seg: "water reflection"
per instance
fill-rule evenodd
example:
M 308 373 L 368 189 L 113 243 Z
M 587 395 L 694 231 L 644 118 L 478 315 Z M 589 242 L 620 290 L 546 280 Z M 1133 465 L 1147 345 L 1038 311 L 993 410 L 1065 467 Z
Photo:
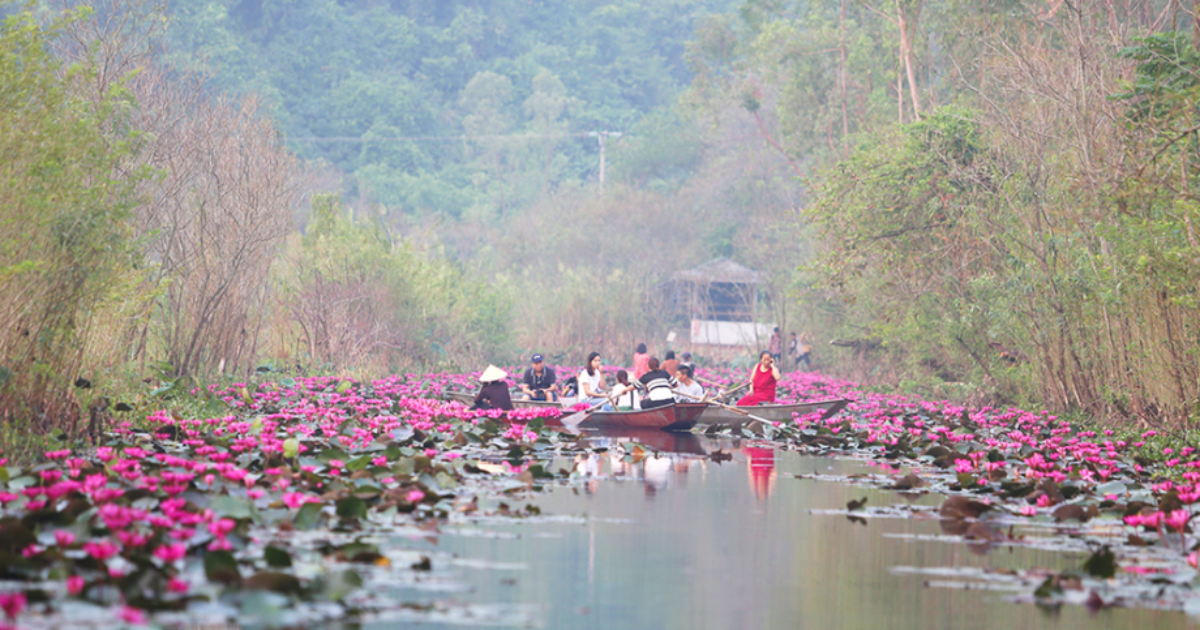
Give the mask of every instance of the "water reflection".
M 687 476 L 694 471 L 704 472 L 708 460 L 707 451 L 697 436 L 687 433 L 672 433 L 654 430 L 622 429 L 596 432 L 589 435 L 589 442 L 596 451 L 575 456 L 573 471 L 584 477 L 584 488 L 589 495 L 598 492 L 604 479 L 635 479 L 643 483 L 645 498 L 650 499 L 674 485 L 686 486 Z
M 588 431 L 584 434 L 588 444 L 594 447 L 610 448 L 614 445 L 629 442 L 637 443 L 652 451 L 666 453 L 707 455 L 705 440 L 696 434 L 684 432 L 670 432 L 653 429 L 613 428 Z
M 762 503 L 768 500 L 776 484 L 775 451 L 770 446 L 753 444 L 739 439 L 715 440 L 700 437 L 694 434 L 625 428 L 598 430 L 588 434 L 588 444 L 599 451 L 576 456 L 573 470 L 585 478 L 584 487 L 589 494 L 598 493 L 602 479 L 631 478 L 643 482 L 645 496 L 649 499 L 675 485 L 686 487 L 689 475 L 705 473 L 710 460 L 727 461 L 737 455 L 748 463 L 746 467 L 750 490 Z M 630 444 L 645 450 L 629 449 Z
M 1052 620 L 1034 607 L 1009 603 L 1003 593 L 965 588 L 930 588 L 930 578 L 917 572 L 894 572 L 897 567 L 940 568 L 995 574 L 1038 567 L 1053 571 L 1079 567 L 1083 557 L 1008 544 L 1001 537 L 962 542 L 930 539 L 957 525 L 937 519 L 867 519 L 865 527 L 816 511 L 844 509 L 848 501 L 867 498 L 869 506 L 938 505 L 942 496 L 909 494 L 795 477 L 800 475 L 878 473 L 881 467 L 859 462 L 800 456 L 748 440 L 714 441 L 694 436 L 638 435 L 625 431 L 613 435 L 588 434 L 595 451 L 551 466 L 572 469 L 582 478 L 532 498 L 546 518 L 455 523 L 444 528 L 435 548 L 418 540 L 397 540 L 395 544 L 430 550 L 436 573 L 443 556 L 489 562 L 489 567 L 456 575 L 472 589 L 454 599 L 479 605 L 528 607 L 538 612 L 535 625 L 547 628 L 765 628 L 931 629 L 967 627 L 998 630 L 1050 625 L 1063 629 L 1192 627 L 1187 615 L 1146 610 L 1106 610 L 1092 615 L 1082 606 L 1065 608 Z
M 747 470 L 752 490 L 759 501 L 764 502 L 769 498 L 774 487 L 776 476 L 774 461 L 774 449 L 761 446 L 748 446 L 742 449 L 748 460 Z

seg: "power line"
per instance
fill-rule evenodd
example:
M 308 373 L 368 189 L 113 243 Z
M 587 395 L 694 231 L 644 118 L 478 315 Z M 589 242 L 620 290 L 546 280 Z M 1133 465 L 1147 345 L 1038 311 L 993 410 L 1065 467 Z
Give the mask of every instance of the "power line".
M 595 137 L 600 133 L 610 133 L 608 132 L 580 132 L 576 133 L 548 134 L 520 134 L 484 135 L 428 136 L 350 137 L 346 136 L 336 137 L 291 137 L 286 139 L 293 141 L 308 142 L 326 142 L 349 143 L 380 142 L 433 141 L 497 140 L 515 140 Z

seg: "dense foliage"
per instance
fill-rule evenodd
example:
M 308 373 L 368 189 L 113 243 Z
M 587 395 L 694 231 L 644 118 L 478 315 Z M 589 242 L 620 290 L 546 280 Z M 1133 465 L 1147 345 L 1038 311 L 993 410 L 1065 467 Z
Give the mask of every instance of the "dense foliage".
M 79 418 L 79 409 L 66 393 L 81 370 L 90 341 L 99 332 L 92 326 L 98 314 L 118 307 L 122 294 L 129 295 L 136 280 L 137 252 L 130 241 L 132 212 L 138 200 L 134 186 L 149 174 L 142 168 L 120 174 L 117 168 L 143 145 L 138 133 L 128 126 L 129 93 L 119 84 L 102 93 L 95 102 L 80 97 L 74 86 L 88 79 L 89 65 L 68 65 L 51 55 L 47 45 L 75 20 L 87 18 L 84 11 L 40 27 L 28 14 L 11 15 L 0 27 L 0 152 L 5 156 L 0 171 L 0 316 L 6 324 L 0 329 L 0 419 L 11 436 L 29 429 L 28 421 L 44 431 L 59 417 Z
M 282 4 L 268 0 L 178 0 L 171 3 L 171 41 L 178 56 L 190 60 L 196 51 L 205 55 L 221 88 L 258 91 L 272 98 L 280 129 L 303 158 L 326 161 L 353 176 L 347 189 L 404 214 L 430 212 L 446 216 L 488 218 L 518 212 L 547 191 L 598 177 L 598 141 L 588 132 L 629 132 L 645 114 L 668 103 L 691 79 L 682 55 L 696 17 L 732 7 L 730 0 L 676 0 L 668 2 L 548 1 L 330 2 L 318 0 Z
M 16 45 L 21 16 L 6 31 L 16 62 L 4 88 L 18 95 L 36 67 L 59 94 L 8 110 L 5 130 L 45 128 L 91 166 L 71 175 L 90 184 L 56 197 L 54 168 L 6 172 L 14 225 L 41 226 L 35 239 L 6 233 L 3 285 L 14 315 L 46 325 L 45 334 L 5 340 L 4 395 L 20 398 L 28 417 L 105 415 L 104 399 L 69 387 L 77 377 L 130 384 L 156 370 L 154 387 L 187 386 L 194 377 L 245 374 L 258 366 L 306 370 L 401 369 L 407 365 L 472 365 L 542 351 L 575 359 L 593 348 L 620 359 L 642 340 L 661 352 L 668 331 L 685 344 L 688 315 L 670 305 L 671 274 L 723 255 L 766 273 L 760 312 L 787 331 L 808 329 L 818 362 L 880 382 L 999 402 L 1042 401 L 1056 409 L 1147 419 L 1184 419 L 1194 414 L 1199 394 L 1196 157 L 1197 52 L 1191 36 L 1171 30 L 1192 19 L 1171 3 L 1072 8 L 965 2 L 825 2 L 678 0 L 644 3 L 573 2 L 307 3 L 231 2 L 109 0 L 88 17 L 37 31 L 43 46 Z M 50 264 L 52 218 L 88 218 L 87 248 Z M 30 12 L 49 22 L 67 0 Z M 104 197 L 83 199 L 93 181 Z

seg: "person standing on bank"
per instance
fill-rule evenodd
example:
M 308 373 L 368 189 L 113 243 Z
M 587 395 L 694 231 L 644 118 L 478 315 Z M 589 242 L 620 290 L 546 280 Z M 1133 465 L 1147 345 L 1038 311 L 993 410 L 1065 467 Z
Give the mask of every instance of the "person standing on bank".
M 519 387 L 523 393 L 523 399 L 528 400 L 551 401 L 557 401 L 559 390 L 556 380 L 556 374 L 552 368 L 545 366 L 543 354 L 534 354 L 531 358 L 531 367 L 526 369 Z
M 600 410 L 607 411 L 613 410 L 612 404 L 608 403 L 604 387 L 605 383 L 601 368 L 601 359 L 599 353 L 593 351 L 587 355 L 585 367 L 578 376 L 579 400 L 591 407 L 604 403 Z
M 693 361 L 692 356 L 690 352 L 684 351 L 680 356 L 680 367 L 686 365 L 692 368 L 692 374 L 694 375 L 695 368 L 695 364 Z
M 774 403 L 776 398 L 776 386 L 781 377 L 779 370 L 775 365 L 773 355 L 768 351 L 762 351 L 760 355 L 760 361 L 752 369 L 750 376 L 751 385 L 749 393 L 737 402 L 737 406 L 751 406 L 766 403 Z
M 636 348 L 633 357 L 633 380 L 641 379 L 639 378 L 649 371 L 648 363 L 650 356 L 648 353 L 645 343 L 639 343 Z
M 674 350 L 668 350 L 665 355 L 665 359 L 661 365 L 661 369 L 665 371 L 673 378 L 676 376 L 676 372 L 680 362 L 676 357 Z
M 782 350 L 782 341 L 779 328 L 775 327 L 769 340 L 768 351 L 776 362 L 780 361 Z
M 674 396 L 672 389 L 677 385 L 677 381 L 665 370 L 661 368 L 657 357 L 651 357 L 649 361 L 650 372 L 638 379 L 645 387 L 647 391 L 641 403 L 641 409 L 647 409 L 674 404 Z
M 504 380 L 509 376 L 502 369 L 490 364 L 479 377 L 482 386 L 474 401 L 473 409 L 500 409 L 508 411 L 513 409 L 508 383 Z
M 796 368 L 798 369 L 801 361 L 804 362 L 806 371 L 811 369 L 811 357 L 812 347 L 810 343 L 808 332 L 801 332 L 799 339 L 799 343 L 798 354 L 796 358 Z

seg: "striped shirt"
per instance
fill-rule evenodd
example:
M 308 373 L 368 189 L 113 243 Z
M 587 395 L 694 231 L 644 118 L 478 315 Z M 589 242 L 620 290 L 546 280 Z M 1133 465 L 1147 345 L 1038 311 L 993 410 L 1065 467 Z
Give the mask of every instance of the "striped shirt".
M 639 380 L 647 389 L 646 399 L 652 401 L 658 401 L 673 400 L 673 394 L 671 390 L 678 382 L 665 371 L 661 369 L 649 372 L 641 377 Z

